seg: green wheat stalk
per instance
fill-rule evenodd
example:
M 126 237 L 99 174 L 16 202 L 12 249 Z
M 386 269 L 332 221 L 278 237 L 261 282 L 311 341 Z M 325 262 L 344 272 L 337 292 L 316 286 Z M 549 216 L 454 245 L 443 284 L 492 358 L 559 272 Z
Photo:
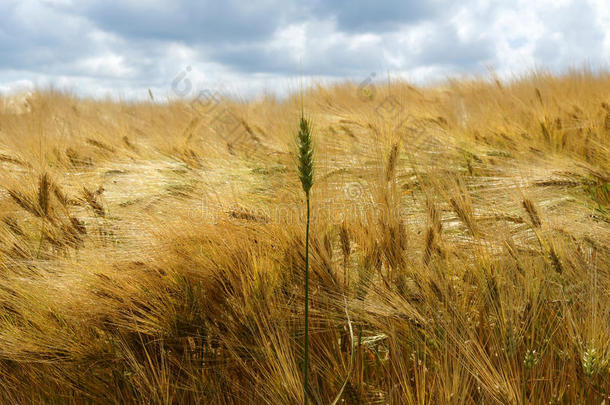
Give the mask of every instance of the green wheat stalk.
M 304 348 L 304 403 L 307 405 L 308 401 L 309 388 L 308 383 L 309 361 L 309 239 L 310 217 L 310 191 L 313 185 L 314 163 L 311 125 L 302 112 L 299 125 L 299 131 L 297 136 L 298 148 L 298 166 L 299 176 L 306 198 L 307 209 L 306 226 L 305 270 L 305 325 Z

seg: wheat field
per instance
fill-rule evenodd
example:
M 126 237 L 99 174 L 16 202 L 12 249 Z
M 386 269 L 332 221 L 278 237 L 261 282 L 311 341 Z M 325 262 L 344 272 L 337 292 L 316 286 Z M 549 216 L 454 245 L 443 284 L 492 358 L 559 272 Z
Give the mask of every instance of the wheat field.
M 362 86 L 351 83 L 312 86 L 302 94 L 303 107 L 313 126 L 315 173 L 311 191 L 309 377 L 311 404 L 369 404 L 610 404 L 610 72 L 573 71 L 561 76 L 536 72 L 508 81 L 463 78 L 428 87 L 415 87 L 400 81 Z M 0 112 L 0 400 L 7 404 L 303 404 L 303 336 L 305 201 L 297 171 L 296 140 L 302 100 L 298 93 L 285 100 L 268 97 L 247 102 L 225 99 L 125 102 L 84 99 L 55 90 L 39 90 L 27 97 L 27 108 Z

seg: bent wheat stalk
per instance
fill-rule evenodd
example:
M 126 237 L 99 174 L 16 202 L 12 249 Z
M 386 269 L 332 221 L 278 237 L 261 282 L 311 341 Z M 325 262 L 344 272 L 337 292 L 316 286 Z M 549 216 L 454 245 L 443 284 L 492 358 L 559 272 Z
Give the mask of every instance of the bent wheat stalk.
M 351 344 L 351 352 L 347 374 L 339 392 L 331 404 L 331 405 L 335 405 L 339 402 L 348 383 L 354 367 L 355 349 L 354 335 L 351 321 L 349 316 L 347 299 L 344 296 L 345 306 L 345 313 L 346 315 Z
M 299 176 L 306 198 L 307 209 L 306 226 L 305 270 L 305 325 L 304 348 L 304 368 L 303 372 L 304 384 L 304 403 L 307 405 L 309 396 L 308 376 L 309 368 L 309 257 L 309 238 L 310 216 L 310 191 L 313 185 L 313 175 L 314 167 L 313 148 L 310 123 L 302 114 L 300 119 L 299 130 L 297 138 L 298 144 L 298 162 Z

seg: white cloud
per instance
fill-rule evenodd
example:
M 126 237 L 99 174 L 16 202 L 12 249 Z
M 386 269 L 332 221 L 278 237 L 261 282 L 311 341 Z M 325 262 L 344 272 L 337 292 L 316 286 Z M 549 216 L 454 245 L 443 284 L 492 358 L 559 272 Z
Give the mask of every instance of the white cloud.
M 121 78 L 129 77 L 135 73 L 135 69 L 126 66 L 124 57 L 113 53 L 107 53 L 97 56 L 89 57 L 75 63 L 79 69 L 87 72 L 93 76 L 97 76 Z
M 292 60 L 293 63 L 299 63 L 306 57 L 307 39 L 307 28 L 305 23 L 299 24 L 292 24 L 285 27 L 280 27 L 274 34 L 267 45 L 270 50 L 284 52 L 286 57 Z

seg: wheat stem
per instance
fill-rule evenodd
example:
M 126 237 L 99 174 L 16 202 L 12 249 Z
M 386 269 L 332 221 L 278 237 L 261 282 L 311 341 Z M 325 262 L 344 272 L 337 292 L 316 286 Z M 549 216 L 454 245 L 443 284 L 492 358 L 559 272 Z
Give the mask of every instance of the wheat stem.
M 302 111 L 297 139 L 298 141 L 298 153 L 299 177 L 306 197 L 307 211 L 306 223 L 305 260 L 305 318 L 304 355 L 304 368 L 303 372 L 304 386 L 304 403 L 308 405 L 309 395 L 308 375 L 309 373 L 309 240 L 310 218 L 310 191 L 313 185 L 313 168 L 314 164 L 313 153 L 313 148 L 310 123 L 304 116 Z
M 309 389 L 308 381 L 309 365 L 309 262 L 308 258 L 309 254 L 309 238 L 310 216 L 310 203 L 309 192 L 306 192 L 307 211 L 306 230 L 305 268 L 305 331 L 304 354 L 304 386 L 305 404 L 308 405 Z

